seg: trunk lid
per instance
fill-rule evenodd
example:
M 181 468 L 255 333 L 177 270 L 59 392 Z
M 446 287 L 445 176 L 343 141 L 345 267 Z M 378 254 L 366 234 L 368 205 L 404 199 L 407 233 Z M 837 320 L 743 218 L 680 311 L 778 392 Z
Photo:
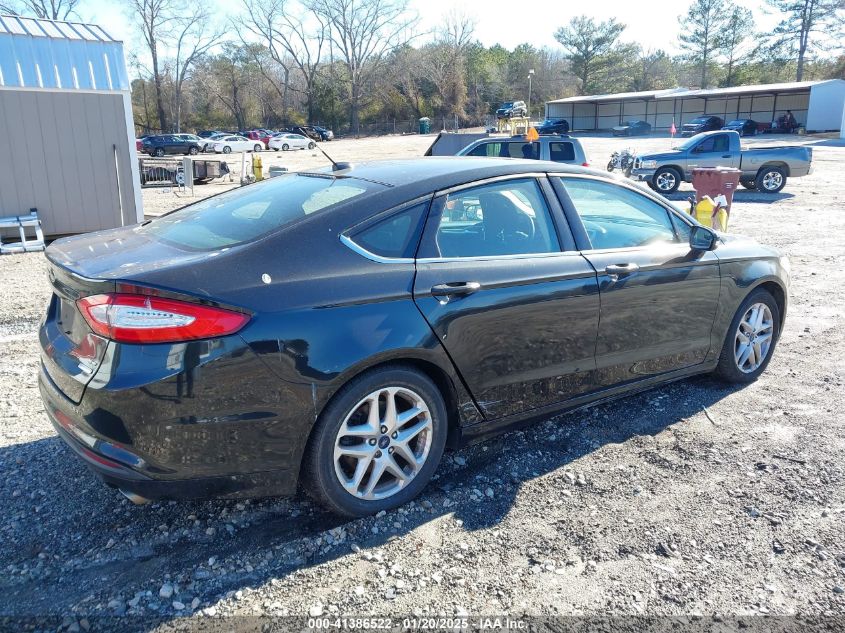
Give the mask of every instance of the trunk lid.
M 152 273 L 176 266 L 195 263 L 209 255 L 175 248 L 137 231 L 137 227 L 124 227 L 116 229 L 57 240 L 45 251 L 50 265 L 48 273 L 53 292 L 47 312 L 39 332 L 42 361 L 45 371 L 56 387 L 75 404 L 80 402 L 86 388 L 108 357 L 107 352 L 111 343 L 106 339 L 93 333 L 77 306 L 77 300 L 86 296 L 118 291 L 119 282 L 143 282 L 144 278 Z

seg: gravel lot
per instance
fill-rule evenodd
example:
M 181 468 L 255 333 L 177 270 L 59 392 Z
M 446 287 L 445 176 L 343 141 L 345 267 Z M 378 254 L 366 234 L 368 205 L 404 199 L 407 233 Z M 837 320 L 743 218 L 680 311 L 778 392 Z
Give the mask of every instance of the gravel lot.
M 841 175 L 845 149 L 838 141 L 793 137 L 788 140 L 814 143 L 815 174 L 789 182 L 782 195 L 770 196 L 741 191 L 735 199 L 731 229 L 782 249 L 791 256 L 793 281 L 785 333 L 766 374 L 754 385 L 731 389 L 707 377 L 685 380 L 644 394 L 555 418 L 470 449 L 447 454 L 435 480 L 419 500 L 386 515 L 348 522 L 324 515 L 306 500 L 215 501 L 134 506 L 96 480 L 56 437 L 43 412 L 36 385 L 38 361 L 37 327 L 49 295 L 43 254 L 0 257 L 0 616 L 54 615 L 50 629 L 84 630 L 101 615 L 138 615 L 137 629 L 173 630 L 187 622 L 198 629 L 214 615 L 459 615 L 464 614 L 705 615 L 797 614 L 828 617 L 845 615 L 845 425 L 843 387 L 845 364 L 845 296 L 837 271 L 845 255 Z M 420 155 L 430 140 L 413 136 L 329 142 L 324 147 L 337 160 Z M 603 165 L 612 149 L 629 145 L 644 150 L 669 146 L 668 138 L 632 142 L 594 137 L 582 140 L 594 163 Z M 304 151 L 262 155 L 266 162 L 298 169 L 326 162 Z M 150 215 L 185 203 L 171 193 L 147 189 L 143 199 Z M 227 185 L 209 185 L 196 190 L 213 194 Z

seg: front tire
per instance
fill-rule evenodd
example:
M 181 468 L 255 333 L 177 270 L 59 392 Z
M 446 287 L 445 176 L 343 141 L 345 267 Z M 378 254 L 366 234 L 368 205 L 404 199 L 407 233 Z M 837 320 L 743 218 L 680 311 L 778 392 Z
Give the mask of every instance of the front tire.
M 154 151 L 154 156 L 157 157 L 163 157 L 165 153 L 164 149 L 162 148 L 156 148 Z
M 766 368 L 773 354 L 779 337 L 780 315 L 777 303 L 772 295 L 761 287 L 750 293 L 739 307 L 730 325 L 715 372 L 717 376 L 728 382 L 735 383 L 749 383 L 755 381 Z
M 309 440 L 303 467 L 303 487 L 318 503 L 338 514 L 354 517 L 366 516 L 407 503 L 421 492 L 435 472 L 443 453 L 448 427 L 445 405 L 439 390 L 427 376 L 405 366 L 389 366 L 362 374 L 339 391 L 320 416 Z
M 288 151 L 289 149 L 289 145 L 287 144 L 283 144 L 281 147 L 282 151 Z
M 308 144 L 308 149 L 311 150 L 315 149 L 316 147 L 316 145 L 313 141 Z
M 224 154 L 228 154 L 232 152 L 232 148 L 228 145 L 223 147 L 223 152 Z
M 262 149 L 262 145 L 258 144 L 256 144 L 253 149 L 254 149 L 254 152 L 260 152 Z
M 652 182 L 653 182 L 655 191 L 665 195 L 673 193 L 679 188 L 681 181 L 681 175 L 673 168 L 660 168 L 655 173 Z
M 778 193 L 786 186 L 787 177 L 783 169 L 779 167 L 764 167 L 758 173 L 756 180 L 756 186 L 759 191 L 765 193 Z
M 745 189 L 752 190 L 757 190 L 757 185 L 755 179 L 741 178 L 740 183 Z

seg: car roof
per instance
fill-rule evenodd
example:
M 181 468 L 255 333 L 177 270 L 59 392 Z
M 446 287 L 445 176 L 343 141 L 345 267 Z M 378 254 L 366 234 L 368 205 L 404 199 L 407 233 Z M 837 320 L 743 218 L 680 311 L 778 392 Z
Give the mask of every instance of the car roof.
M 383 184 L 396 189 L 402 189 L 408 199 L 473 181 L 523 173 L 587 173 L 607 178 L 607 173 L 566 164 L 540 160 L 485 157 L 467 157 L 447 156 L 365 162 L 352 165 L 347 169 L 334 172 L 328 167 L 315 172 L 357 178 Z

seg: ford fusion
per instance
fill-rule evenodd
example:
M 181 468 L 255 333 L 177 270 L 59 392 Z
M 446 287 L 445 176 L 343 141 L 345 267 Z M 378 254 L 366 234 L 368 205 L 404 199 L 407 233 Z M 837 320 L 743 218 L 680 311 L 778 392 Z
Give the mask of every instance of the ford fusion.
M 451 157 L 335 166 L 334 170 L 286 175 L 213 197 L 139 225 L 58 240 L 46 250 L 53 294 L 40 331 L 42 358 L 39 385 L 48 416 L 65 442 L 99 477 L 134 500 L 293 494 L 300 485 L 333 512 L 357 517 L 402 504 L 419 494 L 436 470 L 445 448 L 471 443 L 527 421 L 694 374 L 713 372 L 729 382 L 753 382 L 768 365 L 784 323 L 789 265 L 777 253 L 746 238 L 713 233 L 653 193 L 606 174 L 549 162 Z

